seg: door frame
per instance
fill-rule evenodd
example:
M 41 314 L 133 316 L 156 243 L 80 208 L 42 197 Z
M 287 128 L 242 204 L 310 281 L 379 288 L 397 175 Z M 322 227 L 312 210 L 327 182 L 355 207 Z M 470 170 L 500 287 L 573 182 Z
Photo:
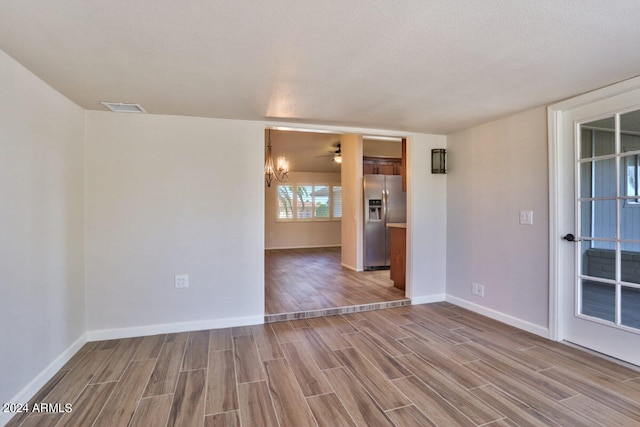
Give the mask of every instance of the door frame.
M 551 105 L 547 107 L 548 129 L 549 195 L 549 338 L 556 341 L 562 341 L 565 337 L 562 320 L 564 315 L 565 304 L 562 284 L 576 273 L 573 263 L 574 248 L 561 239 L 562 235 L 574 229 L 574 188 L 567 189 L 565 183 L 567 179 L 574 176 L 573 168 L 566 170 L 563 166 L 569 160 L 573 163 L 573 150 L 568 150 L 566 140 L 570 133 L 571 137 L 569 144 L 574 144 L 573 136 L 573 128 L 567 130 L 563 124 L 564 114 L 572 110 L 592 103 L 599 102 L 640 91 L 640 77 L 636 77 Z M 571 197 L 566 193 L 570 191 Z

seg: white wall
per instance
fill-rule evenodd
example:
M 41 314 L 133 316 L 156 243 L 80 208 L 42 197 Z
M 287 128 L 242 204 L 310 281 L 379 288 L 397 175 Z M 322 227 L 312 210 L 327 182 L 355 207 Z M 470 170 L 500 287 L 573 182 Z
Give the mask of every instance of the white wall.
M 402 145 L 400 141 L 389 141 L 379 140 L 363 139 L 363 156 L 384 157 L 389 157 L 402 158 Z
M 17 402 L 14 398 L 26 399 L 48 379 L 45 369 L 49 366 L 55 372 L 63 361 L 58 358 L 81 339 L 85 331 L 85 300 L 83 262 L 83 149 L 84 111 L 47 85 L 0 50 L 0 171 L 0 272 L 0 323 L 2 330 L 0 341 L 0 402 Z M 0 424 L 7 420 L 7 414 L 0 414 Z
M 548 259 L 549 253 L 548 230 L 548 171 L 546 109 L 540 107 L 448 136 L 447 253 L 447 296 L 452 302 L 467 306 L 537 333 L 544 334 L 548 325 Z M 533 210 L 533 225 L 519 225 L 519 213 L 523 210 Z M 473 281 L 485 286 L 485 297 L 481 298 L 470 293 Z
M 265 249 L 324 247 L 341 246 L 341 221 L 298 221 L 294 222 L 276 221 L 276 190 L 278 183 L 274 181 L 269 188 L 265 184 Z M 308 183 L 341 185 L 340 173 L 300 172 L 290 172 L 287 183 L 294 183 L 303 184 Z
M 263 181 L 264 124 L 254 122 L 171 116 L 120 114 L 88 111 L 86 145 L 86 276 L 88 325 L 91 338 L 138 335 L 160 331 L 217 327 L 247 323 L 261 323 L 264 315 L 264 236 Z M 174 289 L 175 274 L 189 274 L 189 289 Z
M 341 262 L 343 266 L 356 271 L 363 271 L 363 222 L 362 157 L 363 143 L 361 134 L 343 134 L 341 138 L 342 164 L 341 169 L 343 204 L 343 217 L 341 223 L 341 233 L 342 241 Z
M 447 185 L 448 175 L 431 174 L 431 148 L 447 148 L 447 137 L 439 135 L 414 134 L 409 136 L 407 143 L 407 173 L 408 177 L 407 198 L 408 207 L 407 218 L 407 295 L 415 303 L 424 303 L 444 300 L 446 284 L 447 220 Z

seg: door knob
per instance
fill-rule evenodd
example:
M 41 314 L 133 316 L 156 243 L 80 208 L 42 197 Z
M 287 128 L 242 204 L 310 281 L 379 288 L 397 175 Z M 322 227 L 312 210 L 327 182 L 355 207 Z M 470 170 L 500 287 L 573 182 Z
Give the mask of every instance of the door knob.
M 563 239 L 570 242 L 577 242 L 580 240 L 576 240 L 574 235 L 571 233 L 569 233 L 562 237 L 562 239 Z

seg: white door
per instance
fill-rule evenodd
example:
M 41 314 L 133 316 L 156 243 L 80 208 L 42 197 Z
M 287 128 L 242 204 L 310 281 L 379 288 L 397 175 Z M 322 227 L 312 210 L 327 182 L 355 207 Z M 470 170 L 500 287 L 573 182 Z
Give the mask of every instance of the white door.
M 556 174 L 558 182 L 557 254 L 560 273 L 557 277 L 559 338 L 635 364 L 640 366 L 640 196 L 638 192 L 640 176 L 640 92 L 635 91 L 592 102 L 562 111 L 558 129 L 558 160 Z

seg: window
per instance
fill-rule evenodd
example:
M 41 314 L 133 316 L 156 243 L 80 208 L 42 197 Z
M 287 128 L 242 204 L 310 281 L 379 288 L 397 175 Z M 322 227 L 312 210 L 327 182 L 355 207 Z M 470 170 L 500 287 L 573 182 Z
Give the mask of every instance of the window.
M 329 207 L 330 201 L 329 186 L 325 185 L 326 186 L 315 186 L 314 191 L 314 216 L 317 218 L 323 218 L 330 219 L 330 214 Z
M 294 187 L 290 185 L 279 185 L 277 188 L 277 219 L 293 219 L 293 201 Z
M 342 191 L 341 186 L 332 186 L 333 212 L 333 218 L 342 218 Z
M 337 185 L 319 184 L 286 184 L 277 186 L 277 209 L 276 220 L 281 221 L 319 221 L 340 220 L 342 215 L 342 205 L 341 186 Z
M 296 192 L 297 196 L 296 209 L 296 218 L 301 219 L 308 219 L 312 218 L 313 210 L 313 186 L 307 185 L 297 186 L 297 190 Z

